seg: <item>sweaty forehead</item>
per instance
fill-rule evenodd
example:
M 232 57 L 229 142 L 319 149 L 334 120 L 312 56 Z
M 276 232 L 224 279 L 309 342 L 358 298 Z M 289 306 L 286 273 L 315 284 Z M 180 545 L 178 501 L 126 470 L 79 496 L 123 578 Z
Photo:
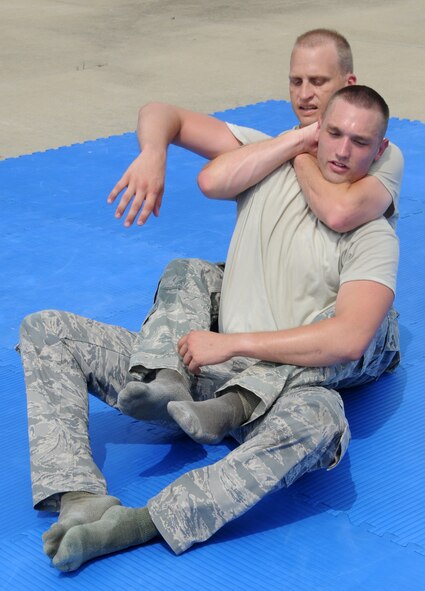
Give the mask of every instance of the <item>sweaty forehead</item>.
M 325 125 L 336 128 L 347 133 L 368 137 L 373 137 L 377 135 L 382 126 L 382 116 L 378 110 L 374 108 L 369 109 L 364 107 L 349 103 L 342 98 L 337 98 L 331 104 L 325 113 L 324 120 Z
M 292 53 L 290 63 L 290 76 L 304 78 L 320 77 L 331 78 L 340 74 L 340 70 L 338 56 L 335 45 L 328 43 L 327 44 L 314 47 L 304 46 L 295 46 Z

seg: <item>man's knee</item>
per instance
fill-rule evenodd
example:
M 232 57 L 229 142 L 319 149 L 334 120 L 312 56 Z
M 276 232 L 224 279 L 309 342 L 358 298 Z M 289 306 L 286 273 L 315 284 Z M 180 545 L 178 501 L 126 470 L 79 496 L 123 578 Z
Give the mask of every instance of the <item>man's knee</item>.
M 202 283 L 210 286 L 213 291 L 220 289 L 223 270 L 218 264 L 213 263 L 197 258 L 178 258 L 171 261 L 166 267 L 160 282 L 160 287 L 168 289 L 180 289 L 187 285 Z
M 342 437 L 347 433 L 348 425 L 345 415 L 342 400 L 338 392 L 322 387 L 300 387 L 279 398 L 272 413 L 272 420 L 275 424 L 275 429 L 280 428 L 283 438 L 289 433 L 288 439 L 295 445 L 305 449 L 307 454 L 311 453 L 317 456 L 317 467 L 326 467 L 333 461 Z M 283 441 L 283 446 L 288 442 Z
M 310 446 L 316 450 L 317 461 L 310 469 L 329 468 L 335 467 L 342 458 L 347 448 L 350 437 L 350 433 L 342 399 L 337 391 L 323 387 L 301 387 L 295 395 L 301 397 L 300 408 L 300 421 L 304 418 L 308 425 L 306 432 L 311 440 Z
M 203 270 L 215 266 L 214 264 L 204 260 L 197 258 L 176 258 L 169 262 L 165 268 L 164 275 L 170 273 L 176 275 L 185 275 L 188 273 L 199 274 Z
M 266 415 L 246 426 L 243 444 L 233 452 L 238 461 L 243 464 L 245 471 L 251 465 L 257 470 L 260 465 L 264 466 L 261 473 L 270 475 L 273 489 L 288 487 L 304 474 L 322 468 L 330 468 L 336 465 L 342 457 L 349 439 L 349 431 L 343 408 L 341 399 L 337 392 L 318 387 L 293 388 L 280 397 Z
M 21 323 L 20 328 L 21 333 L 31 334 L 34 330 L 38 330 L 43 327 L 49 324 L 49 320 L 54 313 L 55 315 L 55 310 L 44 310 L 31 313 L 24 317 Z
M 62 313 L 56 310 L 43 310 L 26 315 L 20 324 L 20 342 L 24 339 L 31 341 L 34 345 L 42 347 L 51 335 L 59 336 L 61 330 L 60 328 L 63 324 Z
M 195 272 L 206 267 L 213 265 L 213 264 L 198 258 L 177 258 L 170 261 L 165 268 L 164 273 L 171 272 L 184 274 L 192 270 Z
M 321 386 L 299 386 L 293 390 L 293 406 L 300 409 L 301 417 L 304 416 L 310 423 L 319 425 L 329 430 L 330 435 L 337 433 L 344 429 L 346 424 L 343 401 L 339 393 L 335 390 Z
M 160 287 L 165 288 L 175 288 L 182 287 L 180 286 L 187 281 L 187 277 L 196 273 L 196 266 L 195 261 L 198 259 L 184 258 L 177 258 L 168 263 L 160 280 Z

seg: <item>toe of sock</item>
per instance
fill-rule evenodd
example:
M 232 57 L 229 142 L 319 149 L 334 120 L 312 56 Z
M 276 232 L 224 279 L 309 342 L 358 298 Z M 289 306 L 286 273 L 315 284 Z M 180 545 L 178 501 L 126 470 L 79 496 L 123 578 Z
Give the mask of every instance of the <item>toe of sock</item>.
M 43 546 L 43 550 L 46 555 L 50 558 L 54 557 L 57 551 L 63 537 L 66 531 L 64 527 L 60 523 L 55 523 L 42 536 Z
M 65 537 L 52 561 L 55 567 L 63 572 L 71 572 L 78 569 L 83 562 L 83 549 L 81 544 L 78 539 L 73 537 L 69 531 L 66 537 Z

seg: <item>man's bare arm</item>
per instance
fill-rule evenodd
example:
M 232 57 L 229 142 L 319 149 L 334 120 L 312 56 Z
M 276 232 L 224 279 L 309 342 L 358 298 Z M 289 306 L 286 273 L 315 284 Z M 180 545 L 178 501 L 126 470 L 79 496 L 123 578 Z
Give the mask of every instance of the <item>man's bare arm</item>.
M 287 330 L 268 332 L 225 334 L 198 331 L 189 333 L 178 342 L 178 350 L 189 370 L 197 374 L 203 365 L 220 363 L 237 356 L 244 356 L 271 362 L 308 367 L 330 366 L 359 359 L 367 348 L 393 302 L 394 294 L 388 287 L 373 281 L 351 281 L 342 285 L 337 298 L 335 316 L 309 325 Z
M 126 210 L 125 226 L 130 226 L 139 215 L 137 222 L 140 226 L 145 223 L 150 214 L 159 215 L 164 188 L 165 170 L 168 146 L 172 143 L 190 150 L 207 158 L 213 158 L 223 152 L 234 149 L 240 145 L 225 123 L 212 117 L 163 103 L 150 103 L 139 110 L 137 134 L 142 153 L 131 164 L 109 195 L 108 202 L 113 203 L 121 192 L 124 191 L 116 210 L 116 217 L 121 218 Z
M 335 184 L 326 180 L 321 173 L 315 157 L 309 154 L 304 153 L 297 156 L 294 161 L 294 168 L 300 185 L 308 205 L 316 216 L 331 229 L 337 232 L 346 232 L 354 229 L 365 223 L 382 216 L 392 204 L 392 198 L 389 192 L 380 180 L 373 176 L 367 176 L 351 184 L 347 183 Z
M 316 134 L 317 123 L 305 128 L 292 130 L 276 137 L 240 147 L 236 150 L 222 154 L 207 164 L 198 175 L 198 184 L 203 193 L 210 198 L 221 199 L 231 199 L 262 180 L 276 169 L 296 156 L 310 149 L 312 141 Z

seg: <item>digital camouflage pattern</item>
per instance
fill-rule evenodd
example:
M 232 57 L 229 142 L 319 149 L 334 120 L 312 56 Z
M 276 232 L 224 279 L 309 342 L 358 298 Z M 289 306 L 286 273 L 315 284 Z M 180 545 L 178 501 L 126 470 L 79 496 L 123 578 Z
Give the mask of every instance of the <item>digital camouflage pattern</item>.
M 116 407 L 119 392 L 131 380 L 152 379 L 152 371 L 164 367 L 178 371 L 185 379 L 195 400 L 207 399 L 235 388 L 243 388 L 256 394 L 260 400 L 250 420 L 232 434 L 240 445 L 217 463 L 184 474 L 150 501 L 148 507 L 157 528 L 175 552 L 180 553 L 195 543 L 207 539 L 224 524 L 242 514 L 268 493 L 290 484 L 303 474 L 314 469 L 334 467 L 344 455 L 350 436 L 341 398 L 335 388 L 354 386 L 375 380 L 385 371 L 392 371 L 399 362 L 399 341 L 396 312 L 391 310 L 360 361 L 324 368 L 307 368 L 263 362 L 245 358 L 235 358 L 224 364 L 204 367 L 199 377 L 190 375 L 177 354 L 176 345 L 179 338 L 191 330 L 208 330 L 217 324 L 223 267 L 195 259 L 179 259 L 169 264 L 158 287 L 153 307 L 139 333 L 80 317 L 70 313 L 51 310 L 30 315 L 22 322 L 20 345 L 27 389 L 32 481 L 34 505 L 37 509 L 58 510 L 59 494 L 64 491 L 83 490 L 97 494 L 106 494 L 106 482 L 92 459 L 88 434 L 88 390 L 111 406 Z M 331 308 L 315 320 L 334 315 Z

